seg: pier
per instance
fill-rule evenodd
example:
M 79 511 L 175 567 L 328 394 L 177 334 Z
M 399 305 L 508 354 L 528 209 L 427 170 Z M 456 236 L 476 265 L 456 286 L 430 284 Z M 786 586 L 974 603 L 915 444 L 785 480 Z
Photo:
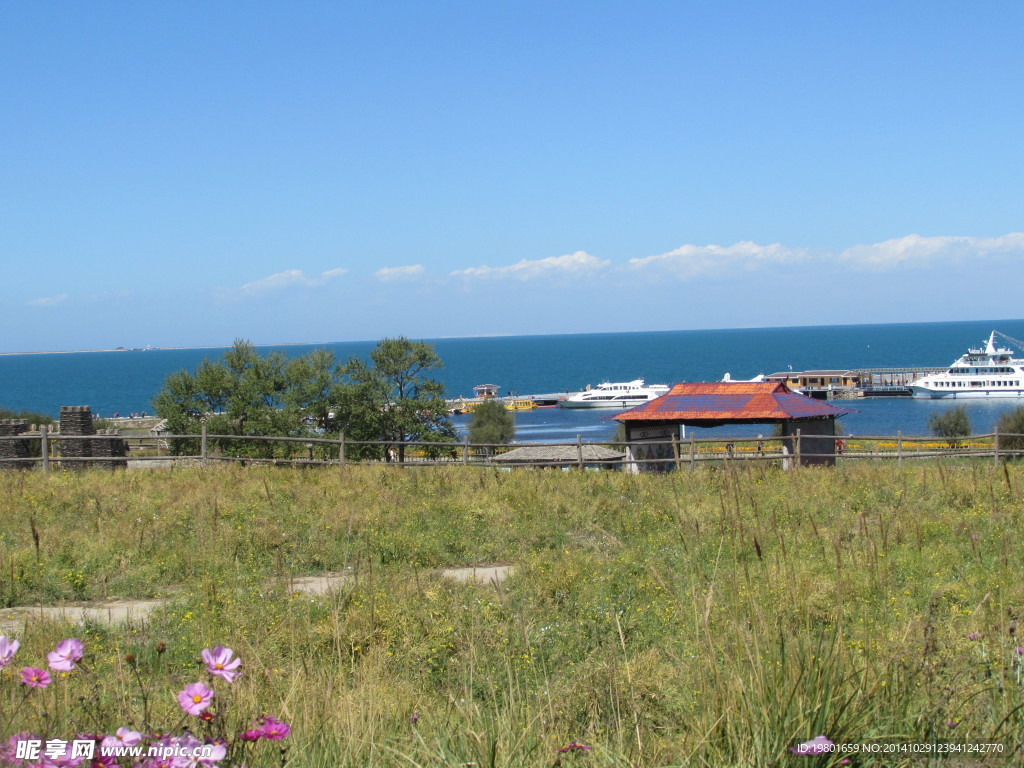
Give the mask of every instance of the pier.
M 947 366 L 941 367 L 912 367 L 867 369 L 857 371 L 861 376 L 860 394 L 865 397 L 894 396 L 910 397 L 911 393 L 909 386 L 913 381 L 924 376 L 947 371 Z
M 915 380 L 926 375 L 945 371 L 948 367 L 907 367 L 814 370 L 779 372 L 767 376 L 765 380 L 785 382 L 790 388 L 798 389 L 806 395 L 819 399 L 837 399 L 867 397 L 911 397 L 909 385 Z

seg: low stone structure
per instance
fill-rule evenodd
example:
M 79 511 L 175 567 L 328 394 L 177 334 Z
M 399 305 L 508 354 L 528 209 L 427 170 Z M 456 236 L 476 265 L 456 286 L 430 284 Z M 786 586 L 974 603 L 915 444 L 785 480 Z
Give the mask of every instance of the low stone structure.
M 61 437 L 59 443 L 60 457 L 70 459 L 92 457 L 92 448 L 91 441 L 70 439 L 70 436 L 87 436 L 96 434 L 90 406 L 61 406 L 59 430 Z M 61 463 L 64 469 L 81 470 L 87 467 L 89 462 L 66 461 Z
M 104 438 L 98 438 L 91 440 L 92 453 L 93 457 L 103 457 L 110 460 L 90 462 L 92 465 L 110 468 L 127 468 L 127 445 L 125 440 L 119 437 L 120 431 L 116 429 L 101 430 L 96 434 L 108 436 Z
M 59 442 L 60 456 L 65 459 L 88 458 L 103 458 L 103 461 L 62 461 L 62 466 L 67 469 L 80 470 L 92 465 L 110 468 L 127 467 L 127 448 L 125 440 L 119 436 L 119 430 L 105 430 L 100 433 L 103 437 L 91 437 L 97 435 L 90 406 L 62 406 L 60 410 Z M 78 436 L 90 437 L 90 439 L 73 439 Z
M 9 439 L 0 439 L 0 469 L 25 469 L 30 467 L 30 463 L 22 461 L 11 461 L 15 459 L 28 459 L 30 454 L 27 440 Z M 13 438 L 25 433 L 29 429 L 27 420 L 19 419 L 5 419 L 0 421 L 0 438 Z
M 493 457 L 495 463 L 562 467 L 579 466 L 582 462 L 583 466 L 600 466 L 615 468 L 625 457 L 624 453 L 598 446 L 587 444 L 575 445 L 541 445 L 523 446 Z

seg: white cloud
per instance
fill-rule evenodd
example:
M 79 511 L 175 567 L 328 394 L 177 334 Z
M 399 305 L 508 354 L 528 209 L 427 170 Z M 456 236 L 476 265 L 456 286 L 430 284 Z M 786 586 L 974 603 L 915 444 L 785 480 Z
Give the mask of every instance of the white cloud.
M 806 250 L 789 248 L 780 244 L 762 246 L 753 242 L 743 241 L 730 246 L 709 245 L 703 246 L 687 244 L 666 253 L 647 257 L 630 259 L 625 268 L 636 270 L 651 270 L 670 273 L 682 280 L 739 269 L 749 270 L 772 264 L 792 263 L 805 260 L 810 257 Z
M 374 274 L 378 279 L 386 281 L 419 277 L 424 273 L 424 267 L 420 264 L 395 267 L 387 267 L 377 270 Z
M 943 236 L 925 237 L 915 234 L 874 244 L 858 245 L 847 249 L 838 254 L 841 260 L 861 266 L 883 268 L 897 266 L 922 266 L 934 262 L 951 262 L 985 258 L 996 256 L 1024 256 L 1024 233 L 1011 233 L 1003 236 L 986 238 L 955 236 Z
M 345 274 L 348 270 L 342 267 L 326 271 L 314 276 L 308 276 L 301 270 L 293 269 L 280 272 L 243 285 L 240 290 L 243 294 L 252 295 L 280 289 L 292 286 L 315 287 L 323 284 L 334 278 Z
M 38 298 L 25 302 L 29 306 L 33 306 L 48 307 L 57 305 L 63 302 L 70 297 L 66 294 L 60 294 L 55 296 Z
M 604 269 L 610 265 L 610 260 L 602 260 L 583 251 L 578 251 L 571 254 L 535 260 L 524 259 L 512 265 L 498 267 L 482 266 L 453 271 L 451 275 L 455 277 L 494 279 L 510 278 L 522 280 L 528 280 L 555 275 L 589 275 Z

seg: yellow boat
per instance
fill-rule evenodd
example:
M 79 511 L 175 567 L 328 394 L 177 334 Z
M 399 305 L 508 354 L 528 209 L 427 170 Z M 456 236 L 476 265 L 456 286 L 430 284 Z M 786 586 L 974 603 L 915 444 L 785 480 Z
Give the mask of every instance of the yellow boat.
M 511 398 L 496 400 L 502 403 L 507 410 L 517 411 L 524 410 L 531 410 L 538 407 L 536 403 L 530 399 L 516 399 Z M 459 400 L 450 404 L 450 411 L 454 414 L 465 414 L 472 413 L 479 405 L 489 400 Z
M 533 400 L 529 399 L 510 399 L 505 401 L 505 407 L 509 410 L 528 410 L 535 409 L 537 406 Z

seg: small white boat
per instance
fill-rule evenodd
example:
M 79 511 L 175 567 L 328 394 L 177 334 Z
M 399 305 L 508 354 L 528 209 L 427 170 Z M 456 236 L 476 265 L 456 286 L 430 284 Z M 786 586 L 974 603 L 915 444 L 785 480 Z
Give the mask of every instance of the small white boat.
M 1019 341 L 993 330 L 983 348 L 971 349 L 951 364 L 947 371 L 926 375 L 912 382 L 909 386 L 914 398 L 949 399 L 988 398 L 1015 398 L 1024 397 L 1024 359 L 1012 358 L 1012 349 L 996 346 L 995 337 L 999 335 L 1020 348 L 1024 346 Z
M 560 407 L 567 408 L 631 408 L 647 402 L 667 393 L 671 387 L 662 384 L 646 385 L 642 378 L 630 382 L 620 383 L 605 382 L 594 388 L 590 388 L 567 397 L 559 403 Z

